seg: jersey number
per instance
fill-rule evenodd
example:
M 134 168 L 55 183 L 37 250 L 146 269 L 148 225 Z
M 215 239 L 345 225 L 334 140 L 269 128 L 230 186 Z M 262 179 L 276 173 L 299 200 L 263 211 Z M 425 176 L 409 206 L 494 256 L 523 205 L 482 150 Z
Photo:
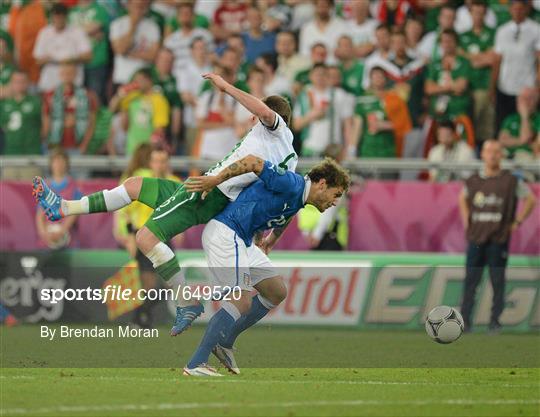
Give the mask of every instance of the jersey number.
M 267 222 L 268 229 L 269 228 L 280 227 L 286 224 L 287 220 L 284 215 L 281 215 L 280 217 L 276 219 L 272 219 Z

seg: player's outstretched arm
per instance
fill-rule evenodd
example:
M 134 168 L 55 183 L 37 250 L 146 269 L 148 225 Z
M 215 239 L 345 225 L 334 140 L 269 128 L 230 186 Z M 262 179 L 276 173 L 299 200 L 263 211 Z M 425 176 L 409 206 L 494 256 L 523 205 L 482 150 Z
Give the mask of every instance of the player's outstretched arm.
M 202 176 L 190 177 L 184 184 L 186 191 L 191 192 L 209 192 L 215 187 L 231 178 L 251 172 L 252 172 L 259 176 L 262 172 L 264 167 L 264 160 L 253 155 L 247 155 L 246 157 L 234 162 L 225 168 L 216 176 Z
M 226 81 L 219 75 L 213 73 L 203 74 L 203 78 L 209 80 L 218 88 L 231 96 L 253 114 L 261 120 L 261 122 L 267 126 L 273 126 L 275 122 L 276 113 L 259 99 L 235 87 Z

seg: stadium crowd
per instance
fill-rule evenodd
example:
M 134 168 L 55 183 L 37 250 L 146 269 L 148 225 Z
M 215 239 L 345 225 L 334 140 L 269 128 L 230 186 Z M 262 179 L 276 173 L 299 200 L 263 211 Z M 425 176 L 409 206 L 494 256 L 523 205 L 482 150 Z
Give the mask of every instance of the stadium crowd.
M 228 96 L 212 87 L 200 75 L 211 71 L 258 97 L 279 94 L 291 99 L 296 148 L 300 156 L 322 156 L 329 146 L 339 146 L 341 157 L 425 157 L 433 161 L 468 161 L 475 158 L 483 141 L 498 137 L 508 157 L 530 162 L 540 158 L 539 66 L 540 44 L 540 1 L 515 0 L 376 0 L 244 0 L 199 1 L 175 0 L 20 0 L 0 3 L 0 110 L 2 153 L 6 155 L 46 154 L 56 146 L 71 154 L 132 155 L 140 144 L 151 143 L 174 154 L 213 159 L 221 159 L 252 126 L 251 115 Z M 431 180 L 446 181 L 452 177 L 431 171 Z

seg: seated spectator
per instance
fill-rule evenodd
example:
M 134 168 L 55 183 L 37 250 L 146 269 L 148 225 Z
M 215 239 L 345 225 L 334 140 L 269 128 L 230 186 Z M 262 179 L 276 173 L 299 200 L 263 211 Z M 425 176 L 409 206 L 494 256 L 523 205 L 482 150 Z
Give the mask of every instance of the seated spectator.
M 176 78 L 181 78 L 182 72 L 186 66 L 190 58 L 190 46 L 193 40 L 197 38 L 201 38 L 205 40 L 208 47 L 212 49 L 212 45 L 213 41 L 211 33 L 206 29 L 194 26 L 194 19 L 195 15 L 193 2 L 183 2 L 179 5 L 177 15 L 179 25 L 178 29 L 165 38 L 163 45 L 173 53 L 174 57 L 174 61 L 173 72 Z
M 127 14 L 116 19 L 111 24 L 109 37 L 114 55 L 114 61 L 113 82 L 117 88 L 119 85 L 128 83 L 136 72 L 140 69 L 153 63 L 156 55 L 159 49 L 160 37 L 160 30 L 158 25 L 151 19 L 144 16 L 147 12 L 147 6 L 144 2 L 136 0 L 128 0 L 127 7 Z
M 255 116 L 242 105 L 237 105 L 235 111 L 235 131 L 238 138 L 244 137 L 257 121 Z M 265 73 L 259 67 L 255 66 L 251 68 L 248 74 L 247 84 L 249 88 L 250 94 L 260 99 L 262 99 L 269 95 L 265 93 Z
M 468 89 L 471 76 L 471 68 L 468 60 L 457 54 L 457 35 L 453 29 L 442 31 L 441 38 L 441 42 L 442 56 L 431 62 L 428 67 L 427 78 L 425 85 L 425 92 L 430 98 L 429 114 L 436 119 L 452 119 L 458 116 L 469 113 L 471 104 L 470 99 L 470 93 Z
M 430 149 L 427 159 L 431 162 L 467 162 L 474 161 L 475 157 L 473 149 L 467 145 L 467 143 L 461 139 L 457 133 L 455 124 L 449 120 L 443 120 L 437 123 L 437 144 Z M 464 179 L 470 176 L 470 172 L 462 172 L 458 174 L 452 172 L 435 169 L 431 169 L 428 174 L 431 182 L 445 182 L 460 179 Z
M 337 41 L 340 36 L 347 33 L 348 27 L 345 21 L 335 16 L 333 12 L 334 6 L 334 0 L 315 0 L 315 15 L 314 19 L 303 26 L 300 31 L 299 40 L 299 53 L 305 56 L 309 56 L 312 46 L 317 43 L 321 43 L 325 45 L 329 53 L 329 55 L 333 60 L 334 50 L 337 45 Z
M 292 84 L 295 79 L 295 75 L 301 71 L 306 70 L 310 65 L 310 60 L 307 58 L 297 53 L 297 45 L 295 36 L 292 32 L 282 31 L 277 34 L 276 41 L 276 48 L 278 63 L 277 74 L 288 79 L 289 83 Z
M 349 22 L 349 36 L 351 37 L 354 43 L 355 53 L 356 57 L 364 58 L 371 54 L 375 48 L 376 39 L 375 38 L 375 31 L 379 23 L 376 19 L 371 19 L 369 12 L 369 1 L 351 1 L 353 18 Z
M 47 26 L 48 22 L 46 6 L 48 5 L 40 0 L 32 0 L 28 2 L 22 2 L 18 5 L 12 2 L 9 17 L 9 32 L 13 38 L 15 50 L 17 51 L 17 63 L 19 68 L 28 74 L 30 82 L 35 85 L 38 81 L 40 76 L 40 66 L 36 61 L 34 57 L 34 49 L 37 37 L 43 28 Z M 8 4 L 10 2 L 3 2 Z
M 210 73 L 212 69 L 206 41 L 202 38 L 195 38 L 192 42 L 190 49 L 191 53 L 190 59 L 187 64 L 178 81 L 178 90 L 184 105 L 183 118 L 183 122 L 185 129 L 185 154 L 191 155 L 192 149 L 196 134 L 196 124 L 195 111 L 197 104 L 198 96 L 205 81 L 200 74 Z
M 171 52 L 166 49 L 161 49 L 158 53 L 155 63 L 152 69 L 152 75 L 155 89 L 156 87 L 166 99 L 169 105 L 170 113 L 170 119 L 165 136 L 172 149 L 175 151 L 179 143 L 180 137 L 182 117 L 182 110 L 183 104 L 180 95 L 177 90 L 177 79 L 172 75 L 172 71 L 174 58 Z
M 34 48 L 33 55 L 36 60 L 37 64 L 41 66 L 41 72 L 38 86 L 41 91 L 50 91 L 56 89 L 62 82 L 60 78 L 60 63 L 69 62 L 76 65 L 76 75 L 75 84 L 80 87 L 83 82 L 83 64 L 89 62 L 92 58 L 92 47 L 89 39 L 86 34 L 80 27 L 68 25 L 67 16 L 68 12 L 67 7 L 60 3 L 55 3 L 51 10 L 51 24 L 42 29 L 39 34 Z
M 200 130 L 197 142 L 194 147 L 194 156 L 215 160 L 223 158 L 238 141 L 234 128 L 234 117 L 236 102 L 233 98 L 215 87 L 203 92 L 198 99 L 196 113 L 197 121 L 197 125 Z M 215 67 L 214 72 L 223 77 L 227 82 L 234 83 L 234 74 L 228 69 L 218 65 Z
M 293 93 L 296 97 L 302 88 L 310 82 L 310 73 L 313 67 L 320 64 L 326 64 L 328 54 L 327 49 L 325 45 L 321 43 L 316 43 L 311 48 L 311 64 L 305 69 L 297 73 L 294 78 Z
M 276 37 L 275 33 L 264 30 L 262 26 L 263 18 L 260 10 L 254 7 L 248 8 L 247 17 L 247 21 L 248 29 L 242 33 L 243 40 L 245 47 L 245 59 L 248 64 L 254 64 L 257 58 L 264 54 L 273 53 L 275 52 L 275 45 Z
M 364 73 L 362 85 L 364 89 L 368 88 L 370 81 L 370 74 L 373 67 L 380 65 L 381 60 L 387 59 L 387 58 L 390 53 L 391 40 L 390 31 L 390 27 L 382 24 L 377 27 L 375 32 L 376 46 L 374 50 L 366 59 L 364 63 Z
M 77 154 L 85 154 L 94 132 L 96 114 L 98 107 L 98 101 L 97 96 L 93 91 L 77 86 L 75 82 L 78 69 L 74 64 L 67 63 L 60 66 L 60 75 L 61 85 L 54 90 L 46 94 L 44 98 L 44 109 L 43 113 L 44 135 L 47 139 L 47 143 L 49 147 L 59 146 L 66 151 Z
M 354 51 L 354 46 L 351 37 L 347 35 L 344 35 L 339 38 L 335 52 L 335 56 L 342 74 L 342 84 L 345 91 L 356 96 L 361 95 L 364 91 L 362 84 L 364 69 L 364 64 L 359 59 L 355 58 Z
M 170 112 L 169 105 L 166 99 L 160 92 L 154 91 L 151 69 L 141 69 L 136 72 L 132 83 L 121 88 L 118 91 L 111 101 L 110 108 L 114 111 L 120 108 L 125 116 L 126 128 L 126 155 L 132 155 L 136 148 L 142 143 L 152 143 L 157 146 L 166 147 L 165 135 L 166 129 L 169 123 L 169 116 Z
M 506 150 L 508 158 L 524 161 L 528 161 L 533 159 L 533 143 L 540 134 L 540 111 L 538 111 L 539 95 L 537 88 L 532 87 L 523 89 L 517 100 L 517 108 L 518 112 L 508 116 L 503 121 L 499 135 L 499 140 Z
M 472 121 L 475 128 L 475 136 L 478 147 L 480 150 L 484 141 L 494 137 L 495 119 L 495 110 L 490 95 L 492 69 L 496 60 L 496 56 L 493 50 L 495 31 L 484 23 L 486 15 L 487 6 L 484 1 L 477 0 L 473 0 L 468 2 L 467 6 L 470 11 L 472 22 L 471 30 L 465 32 L 460 35 L 460 41 L 461 53 L 470 61 L 471 67 L 470 77 L 469 81 L 472 92 L 473 104 L 473 117 Z
M 441 57 L 442 50 L 440 46 L 441 36 L 444 31 L 453 30 L 455 22 L 455 15 L 456 13 L 454 8 L 448 5 L 443 5 L 437 18 L 438 24 L 438 28 L 424 35 L 418 47 L 418 51 L 421 57 L 427 61 L 432 61 Z
M 27 75 L 21 71 L 16 71 L 12 74 L 9 86 L 10 93 L 9 98 L 0 101 L 0 124 L 2 128 L 4 136 L 4 144 L 3 155 L 22 155 L 41 154 L 41 101 L 39 97 L 28 93 L 29 84 Z
M 290 6 L 279 0 L 259 0 L 258 5 L 262 11 L 264 20 L 263 24 L 267 31 L 272 32 L 277 32 L 289 30 L 292 22 L 292 11 Z
M 106 89 L 108 76 L 109 56 L 108 31 L 109 25 L 109 18 L 106 10 L 100 5 L 98 1 L 90 0 L 79 0 L 78 5 L 72 8 L 69 14 L 69 21 L 71 25 L 79 27 L 83 29 L 90 40 L 92 45 L 92 58 L 84 67 L 84 83 L 85 87 L 95 92 L 98 96 L 102 105 L 107 103 Z
M 71 233 L 74 229 L 77 222 L 78 216 L 74 216 L 66 217 L 56 222 L 49 221 L 46 217 L 42 209 L 38 208 L 35 219 L 36 228 L 41 242 L 51 249 L 60 249 L 68 246 L 77 247 L 77 242 L 72 239 Z M 59 148 L 54 148 L 50 154 L 49 164 L 51 177 L 46 181 L 51 190 L 64 199 L 80 199 L 83 195 L 72 178 L 69 174 L 69 158 L 66 152 Z
M 240 33 L 246 29 L 246 24 L 248 5 L 244 2 L 238 2 L 234 0 L 221 0 L 220 6 L 215 10 L 213 22 L 211 26 L 211 30 L 217 43 L 226 41 L 231 35 Z
M 347 154 L 353 156 L 356 150 L 356 156 L 374 158 L 397 157 L 397 138 L 402 138 L 411 129 L 412 125 L 406 104 L 396 93 L 386 90 L 387 81 L 384 70 L 379 67 L 374 67 L 370 73 L 370 86 L 366 93 L 358 98 L 355 114 L 353 133 L 354 140 L 349 146 Z
M 9 94 L 9 89 L 7 88 L 10 81 L 11 77 L 15 70 L 15 67 L 13 63 L 13 41 L 10 35 L 6 32 L 0 29 L 0 100 L 7 97 Z
M 326 64 L 315 64 L 310 73 L 311 84 L 305 86 L 296 101 L 294 109 L 294 130 L 299 132 L 302 143 L 302 156 L 320 156 L 329 144 L 336 143 L 344 146 L 349 142 L 352 123 L 352 110 L 347 93 L 340 88 L 334 88 L 329 85 L 328 70 Z
M 265 54 L 257 59 L 256 66 L 262 70 L 265 76 L 265 86 L 264 88 L 265 96 L 275 95 L 290 96 L 291 92 L 291 85 L 287 79 L 277 74 L 277 68 L 278 64 L 276 55 L 272 54 Z

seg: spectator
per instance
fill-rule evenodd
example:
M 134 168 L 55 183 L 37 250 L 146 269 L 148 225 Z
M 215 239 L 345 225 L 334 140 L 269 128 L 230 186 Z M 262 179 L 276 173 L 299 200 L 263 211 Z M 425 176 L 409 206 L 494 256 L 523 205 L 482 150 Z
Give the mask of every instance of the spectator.
M 210 24 L 208 17 L 203 14 L 198 13 L 196 9 L 201 2 L 196 2 L 188 0 L 176 0 L 174 7 L 167 4 L 169 0 L 165 0 L 160 3 L 155 1 L 151 4 L 153 9 L 159 12 L 159 8 L 166 5 L 168 9 L 167 13 L 160 13 L 165 16 L 166 20 L 164 35 L 164 40 L 171 34 L 181 28 L 181 24 L 178 19 L 178 7 L 179 7 L 186 3 L 194 5 L 192 25 L 193 28 L 200 28 L 209 30 Z
M 423 21 L 415 17 L 411 17 L 407 19 L 405 24 L 404 31 L 406 38 L 407 48 L 408 54 L 412 57 L 419 59 L 424 59 L 422 55 L 419 50 L 421 40 L 423 32 Z
M 51 24 L 44 28 L 40 31 L 34 48 L 33 55 L 41 69 L 39 84 L 40 91 L 50 91 L 55 89 L 61 84 L 60 73 L 60 64 L 64 62 L 70 62 L 76 65 L 76 76 L 75 85 L 80 86 L 83 82 L 83 68 L 82 64 L 89 62 L 92 58 L 92 49 L 90 41 L 83 30 L 79 27 L 68 25 L 67 18 L 68 9 L 62 3 L 55 3 L 51 10 Z
M 538 80 L 538 65 L 537 61 L 540 56 L 540 24 L 527 18 L 528 6 L 527 1 L 512 0 L 510 7 L 511 21 L 501 26 L 496 32 L 494 49 L 498 57 L 494 67 L 494 75 L 493 80 L 497 80 L 496 91 L 496 131 L 498 132 L 503 121 L 508 115 L 516 112 L 516 96 L 526 87 L 534 87 Z
M 311 66 L 308 66 L 308 68 L 299 72 L 295 76 L 293 89 L 293 93 L 296 97 L 301 89 L 310 82 L 310 73 L 312 68 L 316 65 L 322 64 L 326 64 L 328 53 L 328 51 L 325 45 L 321 43 L 315 43 L 311 48 Z
M 372 68 L 379 65 L 381 60 L 383 60 L 387 58 L 390 52 L 391 41 L 390 28 L 384 24 L 380 24 L 377 28 L 375 32 L 376 43 L 376 47 L 374 51 L 366 58 L 364 67 L 363 86 L 364 90 L 368 88 L 370 81 L 370 73 Z
M 13 41 L 8 33 L 0 29 L 0 96 L 0 100 L 7 97 L 9 94 L 9 89 L 7 88 L 10 81 L 11 77 L 15 70 L 15 66 L 13 64 Z
M 150 18 L 145 17 L 147 10 L 146 3 L 136 0 L 128 0 L 127 7 L 127 14 L 114 20 L 111 24 L 109 36 L 114 54 L 114 61 L 113 82 L 116 88 L 122 84 L 128 83 L 136 72 L 140 69 L 153 63 L 158 50 L 159 50 L 160 36 L 159 26 Z
M 324 64 L 317 64 L 310 70 L 310 78 L 311 84 L 304 87 L 297 99 L 294 110 L 294 129 L 300 133 L 302 144 L 302 156 L 320 156 L 329 144 L 336 143 L 345 146 L 349 143 L 352 124 L 352 111 L 347 93 L 340 88 L 334 88 L 329 85 L 328 74 L 328 67 Z
M 498 141 L 489 140 L 484 142 L 481 153 L 484 164 L 483 170 L 467 179 L 459 198 L 459 206 L 468 244 L 466 256 L 466 274 L 464 282 L 461 312 L 465 325 L 465 330 L 470 331 L 473 323 L 472 314 L 477 286 L 481 280 L 484 268 L 487 264 L 493 291 L 493 300 L 489 330 L 493 332 L 499 331 L 501 327 L 499 319 L 505 307 L 505 271 L 508 259 L 509 241 L 512 233 L 527 219 L 535 205 L 536 199 L 533 194 L 523 181 L 519 180 L 508 171 L 501 170 L 502 148 Z M 526 200 L 521 209 L 516 215 L 518 200 Z
M 243 138 L 254 125 L 256 121 L 256 117 L 242 105 L 237 105 L 235 111 L 235 131 L 238 138 Z M 247 84 L 249 88 L 250 94 L 257 98 L 262 99 L 269 95 L 264 92 L 265 84 L 265 74 L 259 67 L 255 66 L 251 68 L 248 74 Z
M 297 47 L 295 35 L 291 32 L 283 31 L 278 33 L 276 39 L 276 49 L 278 62 L 277 75 L 284 77 L 292 84 L 295 79 L 295 75 L 301 71 L 305 70 L 309 67 L 310 63 L 309 59 L 297 53 Z
M 438 28 L 424 35 L 418 47 L 418 52 L 425 60 L 430 61 L 440 58 L 442 52 L 440 47 L 441 35 L 444 31 L 453 30 L 455 22 L 455 17 L 456 13 L 454 8 L 448 5 L 443 5 L 437 18 L 438 24 Z
M 276 37 L 275 33 L 264 30 L 262 26 L 263 22 L 263 17 L 261 11 L 254 7 L 248 8 L 247 17 L 248 30 L 242 33 L 243 41 L 245 48 L 245 57 L 248 64 L 253 64 L 257 58 L 266 53 L 274 53 Z
M 478 24 L 478 26 L 495 29 L 497 22 L 496 16 L 492 9 L 488 7 L 487 1 L 479 0 L 465 0 L 465 3 L 457 9 L 454 28 L 457 33 L 460 34 L 471 31 L 473 28 L 473 6 L 476 4 L 481 4 L 485 6 L 485 10 L 483 16 L 482 25 Z
M 354 45 L 351 37 L 347 35 L 344 35 L 339 38 L 335 52 L 335 56 L 339 64 L 339 68 L 341 71 L 342 84 L 345 91 L 356 96 L 361 95 L 364 91 L 362 83 L 364 72 L 364 64 L 359 59 L 355 58 L 354 49 Z
M 374 15 L 379 22 L 389 25 L 394 26 L 401 27 L 404 25 L 410 10 L 410 6 L 408 0 L 381 0 L 376 3 L 376 10 L 374 13 Z
M 276 55 L 272 54 L 265 54 L 257 59 L 256 66 L 262 70 L 265 76 L 265 86 L 264 88 L 265 96 L 275 95 L 290 96 L 291 86 L 287 79 L 277 74 L 277 66 L 278 64 Z
M 66 217 L 56 222 L 49 221 L 42 210 L 38 208 L 35 219 L 36 227 L 40 240 L 52 249 L 60 249 L 69 246 L 77 246 L 77 242 L 72 241 L 72 237 L 71 233 L 75 227 L 77 222 L 78 216 L 74 216 Z M 51 150 L 49 162 L 51 177 L 47 182 L 52 191 L 64 199 L 80 199 L 83 195 L 69 174 L 69 158 L 66 152 L 59 148 Z
M 452 0 L 417 0 L 417 6 L 423 13 L 425 24 L 425 28 L 426 32 L 430 32 L 436 30 L 440 23 L 439 18 L 442 10 L 445 6 L 449 6 Z M 446 30 L 452 27 L 445 27 Z
M 202 158 L 214 159 L 214 160 L 223 158 L 237 142 L 237 137 L 234 130 L 234 116 L 236 103 L 233 98 L 215 87 L 203 92 L 198 99 L 196 113 L 197 121 L 197 125 L 200 130 L 198 141 L 195 145 L 194 154 Z M 234 81 L 234 75 L 231 70 L 218 65 L 214 71 L 228 82 L 232 84 Z
M 354 1 L 351 2 L 353 18 L 349 23 L 349 36 L 353 39 L 355 50 L 355 55 L 360 58 L 366 57 L 374 51 L 376 41 L 375 36 L 375 31 L 379 23 L 376 19 L 370 18 L 368 1 Z
M 288 30 L 290 30 L 290 26 L 292 21 L 292 12 L 291 8 L 288 4 L 284 4 L 279 0 L 259 0 L 258 5 L 263 14 L 264 20 L 263 24 L 267 31 L 272 32 L 278 32 Z
M 517 112 L 506 117 L 501 126 L 499 136 L 499 140 L 506 151 L 508 158 L 524 161 L 531 161 L 533 158 L 533 142 L 540 133 L 540 112 L 538 111 L 539 95 L 537 88 L 530 87 L 523 89 L 517 100 Z
M 475 128 L 475 136 L 477 144 L 481 147 L 481 143 L 486 140 L 494 137 L 495 119 L 495 110 L 489 94 L 491 73 L 495 60 L 495 55 L 493 50 L 495 31 L 489 27 L 485 25 L 486 11 L 487 7 L 484 1 L 474 0 L 468 3 L 472 22 L 472 29 L 460 35 L 460 45 L 464 56 L 469 60 L 472 67 L 469 80 L 473 99 L 473 124 Z
M 214 14 L 214 19 L 211 30 L 217 43 L 225 41 L 227 38 L 233 34 L 238 34 L 246 29 L 246 23 L 248 7 L 245 2 L 238 2 L 234 0 L 221 0 L 221 5 L 216 10 Z
M 85 87 L 95 92 L 98 96 L 102 105 L 107 103 L 106 89 L 108 76 L 109 56 L 108 31 L 109 23 L 109 18 L 106 10 L 95 0 L 79 0 L 78 5 L 71 9 L 69 16 L 69 21 L 72 26 L 76 26 L 82 28 L 91 41 L 92 47 L 92 60 L 84 65 L 84 77 Z
M 157 288 L 159 284 L 152 264 L 146 256 L 136 247 L 135 240 L 136 232 L 141 229 L 152 214 L 154 210 L 141 202 L 135 201 L 126 207 L 114 213 L 115 219 L 114 235 L 116 240 L 127 249 L 131 257 L 137 261 L 142 288 L 147 291 Z M 169 161 L 169 154 L 161 148 L 153 148 L 148 144 L 141 144 L 134 153 L 127 170 L 122 176 L 120 183 L 131 176 L 137 176 L 141 177 L 167 179 L 170 187 L 178 188 L 180 179 L 171 173 Z M 153 316 L 152 311 L 158 300 L 145 300 L 143 304 L 134 311 L 134 323 L 142 328 L 151 328 L 153 324 Z M 166 243 L 172 249 L 171 242 Z
M 396 136 L 403 137 L 411 128 L 411 123 L 406 104 L 398 95 L 390 91 L 386 91 L 387 80 L 383 69 L 375 66 L 370 73 L 370 85 L 366 94 L 358 98 L 355 114 L 353 133 L 354 140 L 347 151 L 347 155 L 354 155 L 355 151 L 358 156 L 362 157 L 381 158 L 397 156 L 396 143 Z
M 244 57 L 244 53 L 242 49 L 231 47 L 229 47 L 224 50 L 222 55 L 219 60 L 220 65 L 229 70 L 230 70 L 233 75 L 235 83 L 240 83 L 243 85 L 243 89 L 245 89 L 245 82 L 247 78 L 248 65 L 243 61 Z
M 172 52 L 166 49 L 161 49 L 158 53 L 155 64 L 152 71 L 154 86 L 158 88 L 163 96 L 166 98 L 170 109 L 170 118 L 165 137 L 167 138 L 173 150 L 176 150 L 180 139 L 182 116 L 182 110 L 183 104 L 180 95 L 177 90 L 177 83 L 176 78 L 172 75 L 172 71 L 174 58 Z
M 43 122 L 44 126 L 44 136 L 48 137 L 47 142 L 49 146 L 59 146 L 67 152 L 85 154 L 94 132 L 96 114 L 98 106 L 98 99 L 94 92 L 76 85 L 76 80 L 78 69 L 76 65 L 69 63 L 60 65 L 60 75 L 61 85 L 45 95 L 44 100 Z
M 36 61 L 34 57 L 34 51 L 36 40 L 41 30 L 47 26 L 47 17 L 44 3 L 40 0 L 33 0 L 29 2 L 22 3 L 18 6 L 12 3 L 9 19 L 9 31 L 14 41 L 14 47 L 17 52 L 16 57 L 19 68 L 27 73 L 32 84 L 37 83 L 40 76 L 40 66 Z
M 170 112 L 168 103 L 166 99 L 161 93 L 154 91 L 153 87 L 152 72 L 148 69 L 140 69 L 135 74 L 132 84 L 119 89 L 117 93 L 111 101 L 110 106 L 115 111 L 119 106 L 126 117 L 127 128 L 126 147 L 126 154 L 131 155 L 141 143 L 151 143 L 161 146 L 167 146 L 165 139 L 165 132 L 170 120 L 169 116 Z
M 442 31 L 441 38 L 441 42 L 442 56 L 431 62 L 428 68 L 427 79 L 425 85 L 425 92 L 430 98 L 430 115 L 436 119 L 447 118 L 452 119 L 459 115 L 468 114 L 470 107 L 470 101 L 468 88 L 471 75 L 471 68 L 467 59 L 457 54 L 457 35 L 453 29 Z
M 173 52 L 175 58 L 173 72 L 177 78 L 181 78 L 182 73 L 188 62 L 190 57 L 190 45 L 195 38 L 203 38 L 206 42 L 208 47 L 212 48 L 212 34 L 206 29 L 194 26 L 194 5 L 190 2 L 184 2 L 179 5 L 177 16 L 180 27 L 166 38 L 164 42 L 164 46 Z
M 191 156 L 192 149 L 196 134 L 196 125 L 195 110 L 197 106 L 198 95 L 201 91 L 204 80 L 200 74 L 209 73 L 212 69 L 206 42 L 203 38 L 195 38 L 191 44 L 191 56 L 178 82 L 178 89 L 181 95 L 181 98 L 184 104 L 183 121 L 185 128 L 185 153 Z
M 28 77 L 24 72 L 17 70 L 12 74 L 9 86 L 10 93 L 10 97 L 0 101 L 0 124 L 2 127 L 4 138 L 4 145 L 3 154 L 8 155 L 22 155 L 41 154 L 41 101 L 39 97 L 28 93 Z M 15 173 L 8 175 L 3 170 L 3 176 L 19 176 Z
M 453 122 L 449 120 L 443 120 L 438 123 L 437 128 L 437 140 L 438 144 L 431 148 L 428 155 L 428 160 L 435 163 L 444 162 L 469 162 L 475 160 L 474 152 L 459 136 L 456 131 L 456 128 Z M 429 173 L 430 180 L 434 182 L 445 182 L 457 179 L 455 174 L 450 171 L 440 171 L 437 169 L 431 169 Z M 471 174 L 467 172 L 461 172 L 460 176 L 463 178 L 467 177 Z
M 299 38 L 299 53 L 305 56 L 308 56 L 313 45 L 317 43 L 321 43 L 325 45 L 332 59 L 334 55 L 334 50 L 337 45 L 337 41 L 340 36 L 347 33 L 347 26 L 346 22 L 339 18 L 333 16 L 334 0 L 315 0 L 315 18 L 301 28 Z

